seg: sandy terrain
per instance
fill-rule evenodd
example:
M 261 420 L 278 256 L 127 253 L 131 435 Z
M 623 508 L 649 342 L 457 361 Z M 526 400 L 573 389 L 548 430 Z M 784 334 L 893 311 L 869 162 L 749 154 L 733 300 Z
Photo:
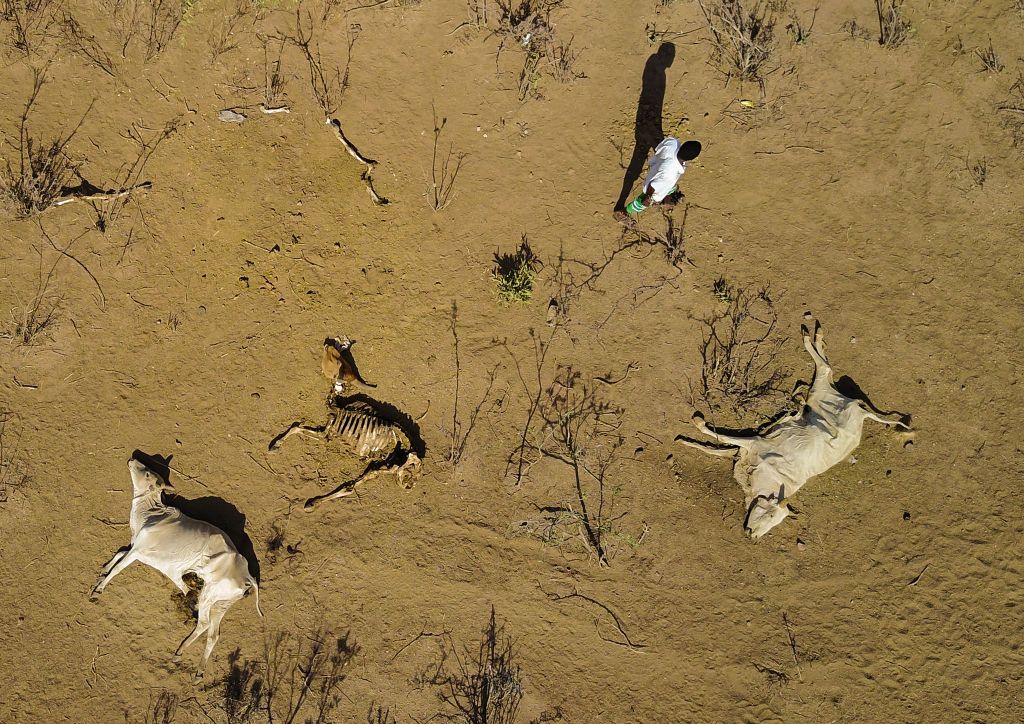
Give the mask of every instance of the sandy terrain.
M 475 647 L 492 606 L 512 636 L 524 694 L 517 721 L 591 722 L 766 721 L 1019 721 L 1024 686 L 1020 645 L 1022 552 L 1024 265 L 1024 159 L 1002 110 L 1022 69 L 1024 19 L 1010 0 L 907 4 L 914 32 L 900 49 L 879 48 L 872 2 L 823 3 L 807 44 L 796 45 L 781 24 L 766 88 L 725 81 L 714 65 L 696 2 L 566 2 L 550 18 L 585 77 L 561 84 L 540 65 L 531 94 L 518 99 L 524 49 L 501 41 L 493 2 L 487 29 L 459 25 L 469 16 L 462 0 L 341 2 L 324 23 L 311 3 L 324 65 L 344 67 L 353 36 L 347 89 L 335 116 L 358 149 L 378 161 L 373 186 L 393 203 L 377 207 L 315 102 L 304 57 L 291 46 L 281 56 L 288 115 L 259 112 L 265 55 L 256 34 L 294 33 L 295 3 L 267 1 L 240 20 L 221 54 L 211 52 L 234 3 L 196 0 L 165 48 L 146 63 L 140 30 L 124 52 L 112 1 L 86 0 L 64 6 L 113 60 L 109 75 L 52 27 L 25 54 L 12 46 L 5 21 L 0 97 L 1 156 L 17 163 L 18 121 L 38 66 L 53 58 L 28 125 L 43 140 L 82 125 L 67 147 L 88 182 L 107 189 L 137 153 L 125 134 L 133 125 L 147 139 L 175 121 L 139 178 L 152 181 L 102 233 L 88 204 L 78 201 L 25 219 L 3 212 L 0 371 L 5 486 L 0 507 L 0 721 L 138 722 L 162 691 L 177 696 L 176 722 L 225 721 L 223 683 L 234 650 L 241 661 L 259 658 L 266 636 L 324 625 L 356 645 L 332 720 L 364 722 L 371 705 L 385 706 L 397 722 L 426 721 L 447 709 L 428 679 L 444 640 Z M 831 361 L 880 407 L 913 414 L 915 444 L 869 422 L 854 463 L 843 463 L 806 486 L 792 502 L 799 512 L 754 545 L 744 537 L 742 496 L 729 465 L 672 442 L 691 428 L 703 316 L 725 307 L 711 289 L 720 276 L 739 289 L 771 284 L 787 389 L 812 373 L 798 331 L 806 310 L 822 321 Z M 243 526 L 259 564 L 263 620 L 248 597 L 230 609 L 204 681 L 193 681 L 197 647 L 175 666 L 169 656 L 191 629 L 168 580 L 140 564 L 126 569 L 94 604 L 87 598 L 101 565 L 130 538 L 128 458 L 134 449 L 172 457 L 178 494 Z M 623 415 L 606 488 L 607 568 L 565 524 L 543 543 L 543 509 L 576 500 L 570 467 L 549 457 L 535 464 L 519 486 L 507 470 L 538 387 L 537 344 L 545 351 L 541 394 L 565 366 Z M 416 417 L 426 445 L 423 474 L 408 492 L 384 477 L 307 514 L 301 504 L 363 469 L 342 447 L 298 439 L 269 455 L 266 444 L 295 419 L 321 420 L 329 384 L 319 373 L 320 342 L 347 333 L 372 395 Z M 705 151 L 686 173 L 685 256 L 677 268 L 648 244 L 612 253 L 632 239 L 610 216 L 632 151 L 644 63 L 663 41 L 675 44 L 661 119 L 664 131 L 702 140 Z M 543 265 L 530 303 L 500 305 L 491 276 L 494 254 L 514 252 L 524 234 Z M 427 200 L 433 136 L 432 103 L 446 120 L 441 147 L 465 154 L 449 207 L 434 212 Z M 36 297 L 53 322 L 24 344 L 16 325 Z M 708 415 L 733 427 L 760 423 L 765 410 Z M 549 327 L 548 304 L 570 279 L 575 294 Z M 986 73 L 978 54 L 991 40 L 1006 68 Z M 641 228 L 663 236 L 666 222 L 651 209 Z M 862 40 L 839 28 L 854 17 L 872 36 Z M 226 107 L 249 116 L 239 125 L 217 120 Z M 267 551 L 277 530 L 292 551 Z M 459 354 L 457 409 L 452 303 Z M 983 184 L 969 167 L 988 161 Z M 454 426 L 461 458 L 450 462 Z M 791 2 L 806 21 L 813 7 Z

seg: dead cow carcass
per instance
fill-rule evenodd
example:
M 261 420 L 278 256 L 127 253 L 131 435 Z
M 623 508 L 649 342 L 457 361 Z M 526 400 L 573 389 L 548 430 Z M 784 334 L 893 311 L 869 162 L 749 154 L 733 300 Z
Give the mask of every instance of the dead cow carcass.
M 164 478 L 135 458 L 128 462 L 134 493 L 130 515 L 131 545 L 119 551 L 102 567 L 100 579 L 91 592 L 90 598 L 95 601 L 112 579 L 134 561 L 139 561 L 163 573 L 187 596 L 188 590 L 182 576 L 191 573 L 197 575 L 203 583 L 197 602 L 197 622 L 194 630 L 179 646 L 174 655 L 175 660 L 179 659 L 181 652 L 206 632 L 206 647 L 196 675 L 201 677 L 218 638 L 222 618 L 231 605 L 245 595 L 250 588 L 254 591 L 257 611 L 261 617 L 257 581 L 250 575 L 247 562 L 224 532 L 209 523 L 191 518 L 178 509 L 163 502 L 162 493 L 175 491 Z
M 676 440 L 716 456 L 735 457 L 734 477 L 744 491 L 747 512 L 744 526 L 753 539 L 758 539 L 785 519 L 790 512 L 783 500 L 797 492 L 809 479 L 826 471 L 849 456 L 860 443 L 864 421 L 868 419 L 910 430 L 897 413 L 884 415 L 872 409 L 865 401 L 844 396 L 834 387 L 833 370 L 825 357 L 820 326 L 816 324 L 813 342 L 806 326 L 802 327 L 804 346 L 815 362 L 815 373 L 808 395 L 801 409 L 770 424 L 753 436 L 723 435 L 708 428 L 699 412 L 694 415 L 693 422 L 698 430 L 728 447 L 715 446 L 678 436 Z

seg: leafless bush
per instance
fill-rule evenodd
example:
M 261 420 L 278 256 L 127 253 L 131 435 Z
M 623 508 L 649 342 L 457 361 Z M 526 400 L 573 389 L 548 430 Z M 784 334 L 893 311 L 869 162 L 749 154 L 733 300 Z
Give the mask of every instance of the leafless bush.
M 302 556 L 301 544 L 302 540 L 291 542 L 287 540 L 285 529 L 275 522 L 271 526 L 271 534 L 265 539 L 266 551 L 265 560 L 272 565 L 276 564 L 281 560 L 287 562 Z
M 546 53 L 550 75 L 561 83 L 570 83 L 585 76 L 585 74 L 577 69 L 577 63 L 582 51 L 577 51 L 572 48 L 573 37 L 566 43 L 552 41 Z
M 786 25 L 786 29 L 790 34 L 792 40 L 795 45 L 804 45 L 808 42 L 812 32 L 819 6 L 816 4 L 812 12 L 809 22 L 805 26 L 805 21 L 800 17 L 796 10 L 792 10 L 789 17 L 790 22 Z
M 727 305 L 724 310 L 714 312 L 700 320 L 704 328 L 699 349 L 702 360 L 699 393 L 700 400 L 714 412 L 726 408 L 734 412 L 753 410 L 763 414 L 773 414 L 778 408 L 779 399 L 784 393 L 781 385 L 790 373 L 777 362 L 783 341 L 776 336 L 777 315 L 768 285 L 755 289 L 744 287 L 736 288 L 721 279 L 715 282 L 714 294 Z
M 165 49 L 171 42 L 185 16 L 185 11 L 191 7 L 191 3 L 183 0 L 125 0 L 136 5 L 133 11 L 134 18 L 138 20 L 141 27 L 145 61 L 149 62 Z
M 348 88 L 352 51 L 359 32 L 359 26 L 353 25 L 347 29 L 348 48 L 344 72 L 337 66 L 331 67 L 325 63 L 320 51 L 319 36 L 324 19 L 317 21 L 309 11 L 305 11 L 301 5 L 296 6 L 294 34 L 276 36 L 298 48 L 307 62 L 311 88 L 315 99 L 327 118 L 333 117 L 340 106 L 345 92 Z
M 81 121 L 70 133 L 47 142 L 41 142 L 32 135 L 28 125 L 29 115 L 46 81 L 46 67 L 33 70 L 33 87 L 19 120 L 18 157 L 16 165 L 6 158 L 4 167 L 0 171 L 0 193 L 13 207 L 16 214 L 21 217 L 27 217 L 46 209 L 59 199 L 75 179 L 77 172 L 77 165 L 66 152 L 66 148 L 81 125 Z
M 474 429 L 479 416 L 489 396 L 495 382 L 497 367 L 493 368 L 489 373 L 487 386 L 483 396 L 480 401 L 470 413 L 468 423 L 464 425 L 460 412 L 461 377 L 462 373 L 459 341 L 457 325 L 458 319 L 457 303 L 453 300 L 451 305 L 450 318 L 450 327 L 453 337 L 453 342 L 455 369 L 454 394 L 451 427 L 446 431 L 449 439 L 448 449 L 445 454 L 445 461 L 454 467 L 458 465 L 464 457 L 471 434 Z
M 65 45 L 68 49 L 108 75 L 114 78 L 116 67 L 114 61 L 99 42 L 96 37 L 85 30 L 73 15 L 67 12 L 63 12 L 60 17 L 60 24 L 61 36 Z
M 988 47 L 982 50 L 976 50 L 975 53 L 981 61 L 984 70 L 988 72 L 995 73 L 1001 72 L 1005 67 L 994 47 L 990 39 Z
M 876 12 L 879 24 L 879 44 L 887 48 L 896 48 L 903 44 L 909 36 L 911 25 L 902 15 L 903 7 L 903 0 L 875 0 Z
M 987 159 L 983 157 L 972 162 L 969 155 L 965 158 L 965 166 L 972 180 L 977 187 L 982 188 L 987 178 L 988 170 Z
M 236 48 L 238 44 L 237 35 L 244 21 L 250 17 L 254 9 L 253 0 L 235 0 L 229 13 L 221 18 L 219 23 L 214 26 L 208 39 L 211 55 L 211 61 L 214 61 L 222 55 Z
M 518 81 L 518 91 L 517 96 L 520 101 L 526 100 L 529 97 L 539 97 L 537 90 L 537 83 L 540 78 L 540 63 L 543 57 L 541 53 L 535 50 L 531 50 L 526 53 L 523 66 L 520 71 Z
M 566 464 L 572 472 L 575 496 L 572 503 L 564 507 L 578 525 L 582 540 L 596 557 L 600 565 L 607 565 L 610 559 L 605 537 L 611 530 L 612 517 L 610 513 L 611 489 L 610 473 L 619 460 L 619 450 L 626 440 L 619 432 L 624 411 L 604 399 L 595 388 L 594 383 L 584 381 L 581 374 L 571 367 L 561 367 L 553 382 L 548 388 L 540 412 L 544 425 L 543 437 L 538 446 L 540 455 Z
M 36 287 L 31 297 L 11 310 L 13 327 L 6 335 L 11 339 L 25 345 L 31 344 L 37 337 L 56 323 L 58 313 L 62 300 L 61 296 L 51 291 L 50 286 L 54 273 L 62 258 L 59 256 L 47 269 L 44 265 L 44 258 L 41 252 Z
M 1014 84 L 1010 86 L 1008 98 L 1001 104 L 997 106 L 997 110 L 1004 114 L 1004 125 L 1011 133 L 1013 146 L 1018 147 L 1024 145 L 1024 71 L 1018 72 L 1018 77 Z
M 516 368 L 517 374 L 528 399 L 527 413 L 519 436 L 518 445 L 510 452 L 503 475 L 513 477 L 517 488 L 523 484 L 531 468 L 539 459 L 538 446 L 535 437 L 546 385 L 544 381 L 547 357 L 550 351 L 553 337 L 558 328 L 557 323 L 547 339 L 542 339 L 531 327 L 529 334 L 533 344 L 534 357 L 532 367 L 525 373 L 519 360 L 506 343 L 503 343 Z
M 13 46 L 27 55 L 31 55 L 45 38 L 54 20 L 51 10 L 54 0 L 0 0 L 0 17 L 11 25 L 11 41 Z
M 520 100 L 539 95 L 537 85 L 544 71 L 559 82 L 568 83 L 586 76 L 575 67 L 580 53 L 572 48 L 572 40 L 565 44 L 558 40 L 550 16 L 552 11 L 562 6 L 562 0 L 497 0 L 497 24 L 493 32 L 501 38 L 496 58 L 497 63 L 506 44 L 513 43 L 524 51 L 524 62 L 518 80 L 518 96 Z
M 367 724 L 397 724 L 397 721 L 389 708 L 385 708 L 378 704 L 374 703 L 369 708 L 366 719 Z
M 140 16 L 141 8 L 138 0 L 101 0 L 103 10 L 109 19 L 112 32 L 117 41 L 121 58 L 127 58 L 128 48 L 134 39 L 141 23 Z
M 147 181 L 142 181 L 147 163 L 159 145 L 177 131 L 180 118 L 176 117 L 166 123 L 164 128 L 146 137 L 142 128 L 134 124 L 122 135 L 135 147 L 135 153 L 132 159 L 121 166 L 115 178 L 115 188 L 88 201 L 94 213 L 96 229 L 104 233 L 116 222 L 132 199 L 134 190 L 148 188 L 151 184 Z
M 7 410 L 0 410 L 0 503 L 7 502 L 10 491 L 19 489 L 27 483 L 29 479 L 19 455 L 19 451 L 21 435 L 14 427 L 15 415 Z
M 856 19 L 850 19 L 842 24 L 839 29 L 849 35 L 851 39 L 864 40 L 868 40 L 871 38 L 871 34 L 869 30 L 857 22 Z
M 166 690 L 161 690 L 155 697 L 150 693 L 149 704 L 144 714 L 143 724 L 172 724 L 177 713 L 178 705 L 178 695 L 173 692 Z M 126 714 L 126 721 L 129 719 Z
M 685 252 L 686 222 L 690 205 L 684 201 L 679 205 L 682 209 L 681 219 L 677 225 L 675 215 L 670 208 L 662 208 L 662 215 L 666 225 L 664 236 L 657 236 L 652 239 L 652 243 L 661 249 L 666 259 L 673 267 L 680 268 L 684 262 L 693 265 Z
M 424 678 L 426 683 L 441 687 L 437 695 L 449 710 L 440 715 L 450 721 L 460 721 L 469 724 L 514 724 L 523 694 L 520 667 L 515 661 L 514 641 L 506 632 L 504 623 L 498 626 L 494 606 L 476 649 L 467 646 L 459 648 L 447 634 L 442 638 L 441 657 L 434 671 Z
M 776 7 L 775 3 L 756 0 L 749 8 L 744 6 L 741 0 L 698 0 L 710 33 L 713 48 L 712 57 L 727 78 L 735 77 L 742 81 L 756 82 L 764 90 L 764 80 L 775 45 Z
M 482 28 L 487 26 L 488 22 L 488 0 L 466 0 L 467 6 L 468 18 L 463 24 L 476 28 Z
M 220 683 L 223 700 L 222 706 L 229 724 L 244 724 L 257 719 L 268 722 L 323 724 L 332 721 L 332 715 L 341 700 L 341 686 L 345 678 L 344 669 L 358 652 L 358 647 L 346 635 L 339 637 L 322 626 L 310 633 L 297 636 L 283 630 L 265 638 L 263 654 L 259 660 L 243 660 L 238 649 L 230 656 L 230 671 Z
M 447 151 L 442 153 L 439 149 L 442 134 L 447 122 L 447 118 L 443 116 L 439 124 L 435 108 L 432 104 L 433 122 L 433 139 L 431 175 L 427 191 L 428 200 L 432 209 L 438 212 L 448 207 L 456 198 L 455 184 L 465 156 L 461 153 L 455 154 L 451 142 Z
M 263 98 L 264 107 L 270 111 L 285 106 L 286 95 L 284 90 L 285 78 L 281 70 L 281 64 L 284 46 L 284 42 L 279 39 L 272 39 L 261 35 L 259 39 L 263 48 L 264 56 L 264 75 Z M 276 42 L 276 52 L 272 52 L 271 45 Z
M 524 48 L 535 42 L 539 44 L 550 43 L 553 39 L 554 32 L 550 17 L 551 12 L 563 5 L 564 0 L 513 0 L 496 0 L 498 11 L 496 33 L 502 37 L 502 42 L 512 40 Z

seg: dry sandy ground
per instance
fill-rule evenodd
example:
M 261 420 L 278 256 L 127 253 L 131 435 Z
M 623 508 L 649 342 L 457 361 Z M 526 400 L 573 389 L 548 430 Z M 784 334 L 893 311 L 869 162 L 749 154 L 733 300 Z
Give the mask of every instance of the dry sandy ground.
M 30 58 L 8 46 L 0 76 L 0 122 L 10 160 L 34 65 L 54 57 L 30 125 L 41 138 L 71 129 L 95 101 L 69 148 L 91 183 L 107 187 L 133 150 L 122 134 L 134 124 L 148 137 L 176 117 L 179 129 L 153 152 L 143 178 L 154 181 L 103 234 L 82 202 L 2 222 L 3 322 L 7 334 L 57 256 L 38 225 L 62 248 L 77 238 L 45 290 L 56 321 L 28 344 L 0 344 L 6 499 L 0 506 L 0 721 L 138 721 L 163 689 L 180 697 L 175 721 L 223 721 L 221 686 L 233 650 L 255 659 L 268 631 L 307 631 L 319 621 L 357 644 L 334 721 L 363 721 L 372 702 L 388 707 L 399 722 L 424 721 L 446 709 L 422 676 L 439 657 L 439 631 L 461 645 L 477 641 L 492 604 L 514 637 L 524 693 L 519 720 L 586 722 L 749 721 L 1013 721 L 1021 716 L 1022 461 L 1022 156 L 1000 111 L 1021 68 L 1023 19 L 1008 0 L 907 4 L 914 31 L 906 46 L 890 51 L 839 29 L 851 17 L 874 32 L 874 9 L 867 0 L 823 4 L 808 43 L 797 47 L 779 25 L 778 68 L 760 91 L 724 81 L 712 65 L 697 3 L 568 1 L 551 15 L 557 34 L 581 51 L 575 83 L 539 77 L 540 98 L 516 99 L 523 52 L 486 30 L 463 27 L 465 2 L 436 0 L 336 11 L 320 29 L 323 58 L 344 66 L 347 26 L 359 24 L 340 118 L 350 139 L 379 162 L 373 180 L 392 205 L 375 207 L 311 95 L 305 63 L 294 48 L 282 58 L 290 114 L 264 115 L 252 106 L 241 126 L 218 122 L 218 110 L 259 102 L 237 86 L 263 82 L 264 57 L 254 32 L 290 31 L 295 5 L 281 0 L 236 27 L 237 47 L 211 60 L 210 39 L 221 29 L 227 3 L 199 0 L 166 49 L 146 64 L 136 39 L 123 59 L 108 4 L 92 1 L 69 8 L 116 62 L 112 78 L 55 38 L 43 39 Z M 772 285 L 789 384 L 811 372 L 798 332 L 805 310 L 822 320 L 832 362 L 879 406 L 913 413 L 916 445 L 870 423 L 856 457 L 808 484 L 793 501 L 800 512 L 754 545 L 742 533 L 742 498 L 726 461 L 707 458 L 672 441 L 688 431 L 703 316 L 721 306 L 711 287 L 720 275 L 739 286 Z M 140 564 L 125 570 L 94 605 L 86 599 L 101 564 L 129 539 L 127 458 L 135 448 L 172 457 L 180 496 L 224 500 L 240 512 L 260 563 L 263 621 L 248 597 L 230 609 L 204 682 L 192 682 L 197 649 L 175 667 L 169 655 L 190 629 L 167 580 Z M 550 546 L 519 529 L 575 495 L 567 466 L 546 459 L 517 488 L 506 472 L 536 386 L 535 343 L 549 344 L 541 386 L 568 364 L 623 413 L 623 445 L 609 477 L 611 566 L 601 568 L 575 538 Z M 545 324 L 560 267 L 579 281 L 627 239 L 609 216 L 632 145 L 634 115 L 652 27 L 677 45 L 664 107 L 664 128 L 703 140 L 706 150 L 683 179 L 688 202 L 682 272 L 649 247 L 619 253 L 555 329 Z M 424 474 L 409 492 L 383 478 L 310 514 L 300 504 L 360 469 L 342 449 L 300 440 L 269 456 L 268 441 L 294 419 L 321 417 L 327 386 L 316 361 L 325 334 L 357 338 L 355 355 L 376 396 L 417 417 L 427 445 Z M 490 277 L 494 253 L 513 251 L 524 233 L 545 265 L 529 305 L 501 306 Z M 425 201 L 432 137 L 431 103 L 447 121 L 442 143 L 466 155 L 452 205 L 436 214 Z M 459 465 L 446 463 L 454 413 L 468 438 Z M 1007 67 L 987 74 L 973 51 L 990 40 Z M 730 115 L 741 97 L 758 100 L 750 129 Z M 268 556 L 275 525 L 299 554 Z M 458 411 L 454 406 L 453 301 L 460 358 Z M 983 186 L 968 171 L 967 157 L 988 163 Z M 635 647 L 627 646 L 610 613 L 574 590 L 613 610 Z M 642 221 L 651 234 L 665 231 L 653 210 Z M 754 413 L 725 422 L 756 424 Z

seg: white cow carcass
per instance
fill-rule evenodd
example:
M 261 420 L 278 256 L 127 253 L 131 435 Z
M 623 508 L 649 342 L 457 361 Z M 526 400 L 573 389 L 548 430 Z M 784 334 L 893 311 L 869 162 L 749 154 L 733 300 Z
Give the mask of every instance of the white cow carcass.
M 228 536 L 212 524 L 189 517 L 176 508 L 163 503 L 162 492 L 173 492 L 173 487 L 160 475 L 133 457 L 128 463 L 134 491 L 130 519 L 132 538 L 130 546 L 117 552 L 101 570 L 101 576 L 89 598 L 94 601 L 114 577 L 134 561 L 139 561 L 159 571 L 169 578 L 184 595 L 189 592 L 182 576 L 191 573 L 197 575 L 203 583 L 197 602 L 197 622 L 194 630 L 179 646 L 173 657 L 176 662 L 181 652 L 206 632 L 206 646 L 196 677 L 201 677 L 218 638 L 221 620 L 230 606 L 245 595 L 250 588 L 254 591 L 257 611 L 261 617 L 257 582 L 249 573 L 247 561 L 237 550 Z
M 860 443 L 864 421 L 869 419 L 910 430 L 898 413 L 882 414 L 871 408 L 865 401 L 844 396 L 834 387 L 833 371 L 824 353 L 820 326 L 816 324 L 813 342 L 807 327 L 802 327 L 804 346 L 815 362 L 815 372 L 808 396 L 801 409 L 772 423 L 754 435 L 744 436 L 722 434 L 710 429 L 699 412 L 694 414 L 693 423 L 701 432 L 726 446 L 720 447 L 678 436 L 676 440 L 716 456 L 735 457 L 734 477 L 744 491 L 747 512 L 744 526 L 753 539 L 758 539 L 785 519 L 791 510 L 783 501 L 794 494 L 811 478 L 824 472 L 850 456 Z

